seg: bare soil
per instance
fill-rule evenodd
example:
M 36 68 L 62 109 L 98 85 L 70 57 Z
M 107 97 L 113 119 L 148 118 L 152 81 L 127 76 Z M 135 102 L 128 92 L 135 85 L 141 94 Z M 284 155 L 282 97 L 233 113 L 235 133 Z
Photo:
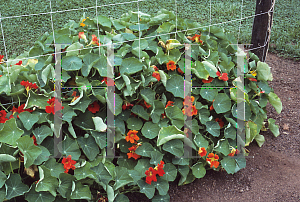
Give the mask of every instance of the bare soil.
M 247 158 L 247 164 L 245 168 L 234 174 L 230 175 L 225 172 L 217 172 L 209 170 L 203 178 L 197 179 L 191 184 L 180 186 L 175 182 L 170 183 L 170 188 L 169 192 L 171 202 L 204 201 L 204 202 L 217 201 L 270 201 L 284 201 L 293 202 L 300 201 L 300 163 L 299 159 L 300 149 L 300 92 L 299 87 L 300 81 L 299 77 L 300 73 L 300 62 L 282 58 L 272 53 L 268 53 L 266 62 L 271 68 L 273 76 L 273 81 L 269 83 L 283 103 L 283 111 L 278 115 L 274 108 L 268 103 L 267 107 L 268 117 L 276 120 L 276 124 L 279 125 L 280 135 L 276 138 L 269 130 L 259 133 L 264 135 L 266 141 L 261 148 L 254 142 L 247 148 L 250 152 Z M 132 193 L 127 195 L 131 202 L 145 202 L 150 201 L 144 194 L 138 193 Z

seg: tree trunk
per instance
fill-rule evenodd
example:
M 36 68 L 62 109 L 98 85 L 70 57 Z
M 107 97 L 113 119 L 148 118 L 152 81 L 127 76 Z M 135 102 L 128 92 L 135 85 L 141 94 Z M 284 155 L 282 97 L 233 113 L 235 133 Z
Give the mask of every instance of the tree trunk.
M 275 0 L 257 0 L 256 4 L 256 8 L 255 15 L 252 32 L 251 48 L 253 53 L 254 53 L 259 57 L 260 61 L 264 62 L 265 61 L 269 45 L 269 41 L 270 37 L 272 22 Z

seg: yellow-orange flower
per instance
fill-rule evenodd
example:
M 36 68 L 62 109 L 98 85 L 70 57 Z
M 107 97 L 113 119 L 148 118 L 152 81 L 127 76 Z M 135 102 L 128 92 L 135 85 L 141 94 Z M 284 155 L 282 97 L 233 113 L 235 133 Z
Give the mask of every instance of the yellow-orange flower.
M 217 154 L 209 153 L 208 158 L 206 158 L 206 161 L 210 162 L 210 166 L 212 169 L 213 165 L 216 169 L 219 165 L 219 161 L 218 163 L 219 157 Z
M 186 111 L 184 107 L 182 110 L 183 114 L 187 115 L 188 116 L 198 115 L 197 114 L 198 111 L 194 105 L 192 106 L 188 106 Z
M 86 44 L 88 41 L 85 34 L 83 33 L 85 32 L 79 32 L 78 37 L 85 40 Z
M 205 148 L 203 147 L 200 148 L 199 146 L 199 150 L 198 153 L 201 157 L 206 156 L 207 152 Z
M 135 152 L 137 148 L 137 147 L 138 146 L 134 145 L 131 147 L 127 149 L 131 152 L 127 153 L 128 157 L 128 160 L 130 158 L 134 158 L 136 160 L 141 157 L 141 156 L 135 153 Z
M 139 132 L 135 130 L 131 130 L 127 133 L 127 137 L 126 135 L 125 139 L 128 143 L 129 140 L 131 143 L 135 143 L 135 141 L 139 140 L 139 138 L 136 134 Z
M 203 41 L 200 39 L 201 35 L 195 34 L 192 38 L 188 38 L 192 40 L 192 41 L 196 41 L 197 43 L 201 43 L 203 46 Z
M 80 22 L 80 26 L 84 27 L 85 25 L 83 22 L 87 19 L 83 19 L 81 23 Z M 89 18 L 88 16 L 87 18 Z M 87 24 L 87 26 L 88 26 L 88 25 Z
M 192 105 L 193 101 L 194 103 L 195 98 L 193 96 L 189 97 L 191 96 L 186 96 L 183 102 L 183 105 Z
M 167 64 L 167 70 L 172 70 L 172 71 L 176 70 L 176 66 L 174 61 L 169 60 L 169 62 Z

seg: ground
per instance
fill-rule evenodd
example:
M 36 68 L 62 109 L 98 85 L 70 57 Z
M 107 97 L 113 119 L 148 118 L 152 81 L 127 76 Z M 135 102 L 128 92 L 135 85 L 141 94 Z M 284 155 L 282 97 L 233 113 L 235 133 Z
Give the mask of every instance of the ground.
M 236 174 L 230 175 L 225 172 L 216 172 L 209 170 L 204 178 L 197 179 L 191 184 L 180 186 L 175 182 L 170 183 L 170 188 L 169 193 L 171 202 L 203 201 L 208 202 L 212 201 L 216 202 L 231 201 L 260 201 L 284 201 L 293 202 L 300 201 L 300 161 L 298 161 L 300 152 L 300 109 L 299 105 L 300 99 L 299 87 L 300 63 L 295 61 L 279 57 L 272 53 L 268 53 L 266 61 L 271 68 L 273 76 L 273 81 L 269 83 L 283 103 L 283 108 L 281 114 L 277 114 L 274 108 L 268 103 L 267 107 L 268 117 L 276 120 L 276 124 L 279 125 L 280 134 L 277 138 L 268 130 L 260 133 L 264 136 L 266 141 L 261 148 L 254 142 L 247 148 L 250 152 L 247 162 L 246 168 L 243 169 Z M 151 201 L 143 194 L 137 193 L 127 194 L 131 202 L 144 202 Z

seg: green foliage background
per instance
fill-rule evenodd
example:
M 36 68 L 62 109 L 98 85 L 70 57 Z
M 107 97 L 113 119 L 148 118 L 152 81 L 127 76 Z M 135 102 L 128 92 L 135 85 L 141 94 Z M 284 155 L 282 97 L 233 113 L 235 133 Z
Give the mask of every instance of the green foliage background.
M 97 8 L 98 15 L 105 15 L 116 19 L 122 14 L 130 10 L 139 10 L 145 13 L 154 13 L 163 8 L 176 12 L 176 8 L 178 17 L 191 19 L 197 21 L 203 26 L 207 26 L 211 24 L 216 24 L 233 33 L 240 43 L 250 43 L 253 18 L 255 11 L 256 0 L 243 0 L 242 17 L 249 17 L 241 22 L 240 33 L 239 31 L 241 12 L 241 6 L 242 0 L 211 0 L 211 21 L 210 18 L 210 0 L 176 0 L 176 5 L 174 0 L 147 0 L 139 2 L 127 3 L 131 0 L 97 0 L 97 6 L 121 3 L 117 5 L 105 6 Z M 51 9 L 50 6 L 50 1 L 40 0 L 0 0 L 0 6 L 1 17 L 16 16 L 51 12 L 60 11 L 68 10 L 70 11 L 56 13 L 52 15 L 54 30 L 62 28 L 64 24 L 73 19 L 79 19 L 85 11 L 87 17 L 91 18 L 96 17 L 95 0 L 51 0 Z M 278 53 L 286 57 L 293 58 L 296 60 L 300 60 L 300 15 L 297 9 L 300 7 L 300 1 L 296 0 L 288 0 L 284 1 L 276 1 L 274 17 L 270 45 L 271 43 L 270 51 Z M 50 14 L 43 14 L 14 18 L 6 18 L 1 20 L 5 41 L 5 46 L 3 40 L 3 35 L 0 31 L 0 54 L 5 55 L 4 47 L 6 46 L 6 50 L 9 57 L 18 55 L 22 53 L 29 47 L 33 46 L 37 38 L 47 31 L 51 34 L 52 26 Z M 233 21 L 229 23 L 224 23 L 228 21 Z

